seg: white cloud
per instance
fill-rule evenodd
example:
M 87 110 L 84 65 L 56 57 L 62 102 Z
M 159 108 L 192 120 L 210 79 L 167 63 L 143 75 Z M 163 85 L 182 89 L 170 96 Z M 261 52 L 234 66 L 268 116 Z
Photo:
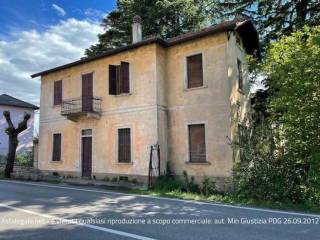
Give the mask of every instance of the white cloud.
M 96 9 L 91 8 L 87 8 L 86 10 L 85 8 L 84 14 L 88 17 L 97 18 L 101 18 L 105 17 L 107 13 L 104 12 Z
M 65 16 L 66 14 L 65 10 L 61 7 L 55 4 L 52 4 L 52 7 L 56 12 L 58 16 Z
M 65 64 L 83 57 L 84 50 L 97 41 L 97 36 L 102 30 L 98 22 L 94 22 L 87 20 L 79 20 L 71 18 L 64 21 L 61 21 L 56 25 L 49 27 L 45 32 L 39 32 L 35 30 L 29 30 L 12 34 L 13 39 L 9 40 L 0 41 L 0 93 L 6 93 L 21 99 L 35 103 L 39 103 L 40 83 L 39 78 L 33 79 L 29 78 L 31 74 Z

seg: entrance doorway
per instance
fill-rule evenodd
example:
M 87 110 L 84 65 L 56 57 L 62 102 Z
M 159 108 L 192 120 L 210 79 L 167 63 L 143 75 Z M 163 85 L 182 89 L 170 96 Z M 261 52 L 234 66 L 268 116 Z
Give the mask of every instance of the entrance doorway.
M 83 129 L 81 133 L 82 134 L 81 137 L 82 157 L 82 177 L 90 179 L 92 174 L 92 129 Z

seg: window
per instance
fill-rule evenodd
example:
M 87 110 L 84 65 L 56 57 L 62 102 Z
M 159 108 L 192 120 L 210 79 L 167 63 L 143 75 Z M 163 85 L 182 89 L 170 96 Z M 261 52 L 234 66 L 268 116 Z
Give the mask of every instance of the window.
M 247 132 L 247 127 L 241 124 L 238 124 L 238 134 L 239 150 L 239 154 L 240 160 L 244 160 L 244 151 L 243 147 L 244 149 L 245 140 Z
M 52 161 L 61 161 L 61 134 L 59 133 L 55 133 L 57 134 L 53 134 L 53 148 L 52 157 Z
M 242 63 L 238 58 L 237 60 L 238 76 L 238 86 L 239 90 L 243 90 L 243 76 L 242 67 Z
M 118 129 L 118 162 L 123 163 L 130 163 L 131 161 L 131 137 L 130 128 L 125 128 L 121 129 Z
M 194 88 L 203 86 L 203 73 L 202 58 L 202 54 L 196 54 L 198 55 L 188 56 L 187 59 L 187 87 L 190 88 Z
M 205 134 L 205 125 L 203 124 L 193 124 L 195 125 L 190 125 L 188 126 L 189 134 L 189 161 L 192 162 L 206 162 L 206 153 Z
M 126 93 L 130 93 L 130 88 L 129 69 L 129 63 L 125 62 L 121 62 L 121 64 L 119 65 L 109 65 L 109 94 L 112 95 L 118 95 Z
M 62 80 L 58 80 L 60 81 L 55 81 L 54 84 L 54 105 L 58 105 L 62 104 Z
M 82 136 L 91 136 L 92 134 L 92 129 L 83 129 L 82 131 L 81 129 Z

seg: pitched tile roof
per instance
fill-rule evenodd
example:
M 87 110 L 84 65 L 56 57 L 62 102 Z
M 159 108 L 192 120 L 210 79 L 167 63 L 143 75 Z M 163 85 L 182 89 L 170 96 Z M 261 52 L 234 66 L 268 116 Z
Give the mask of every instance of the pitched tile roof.
M 27 102 L 23 101 L 13 97 L 6 94 L 2 94 L 1 96 L 0 94 L 0 105 L 11 106 L 25 108 L 33 109 L 36 110 L 40 108 L 36 106 Z
M 259 56 L 259 41 L 258 34 L 253 24 L 250 19 L 244 16 L 241 16 L 229 21 L 222 22 L 222 23 L 205 28 L 199 31 L 186 33 L 166 40 L 157 37 L 143 40 L 136 43 L 110 50 L 96 56 L 90 57 L 86 57 L 71 63 L 60 66 L 31 75 L 32 78 L 48 74 L 57 71 L 88 62 L 133 49 L 150 44 L 156 43 L 165 47 L 169 47 L 178 44 L 217 33 L 228 31 L 237 31 L 241 36 L 243 38 L 244 46 L 248 54 L 254 54 L 256 51 Z

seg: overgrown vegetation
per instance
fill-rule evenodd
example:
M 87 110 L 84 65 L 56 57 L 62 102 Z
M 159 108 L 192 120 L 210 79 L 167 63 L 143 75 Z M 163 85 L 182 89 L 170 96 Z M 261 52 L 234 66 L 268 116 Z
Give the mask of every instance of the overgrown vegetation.
M 33 162 L 34 156 L 33 149 L 32 151 L 31 149 L 27 151 L 19 154 L 18 153 L 15 160 L 15 164 L 21 166 L 33 166 Z M 0 163 L 6 164 L 7 159 L 5 155 L 0 155 Z
M 18 154 L 16 158 L 16 164 L 22 166 L 33 166 L 33 163 L 34 155 L 32 150 L 28 150 L 30 151 L 27 151 L 21 154 Z
M 218 191 L 214 182 L 207 177 L 203 177 L 201 184 L 197 184 L 192 181 L 192 177 L 189 177 L 187 173 L 184 173 L 188 180 L 187 181 L 185 176 L 182 180 L 169 175 L 160 176 L 157 181 L 155 185 L 152 189 L 147 190 L 139 190 L 135 189 L 130 191 L 131 193 L 152 195 L 165 197 L 182 199 L 189 200 L 206 201 L 218 203 L 239 204 L 250 206 L 261 207 L 266 207 L 276 209 L 290 210 L 303 211 L 320 212 L 320 205 L 311 202 L 305 203 L 293 203 L 289 201 L 276 201 L 247 196 L 243 194 L 239 194 L 235 191 L 228 191 L 224 192 Z M 188 188 L 187 186 L 191 180 L 192 182 L 192 186 L 197 185 L 197 187 Z M 191 188 L 197 191 L 190 191 Z
M 267 117 L 257 125 L 254 118 L 257 112 L 253 112 L 248 118 L 250 124 L 240 139 L 241 159 L 235 166 L 235 193 L 240 197 L 264 201 L 281 202 L 287 202 L 297 204 L 320 204 L 320 94 L 320 26 L 312 29 L 306 27 L 305 29 L 294 33 L 290 36 L 273 43 L 268 51 L 265 59 L 259 66 L 266 77 L 270 95 L 266 107 Z
M 218 192 L 214 181 L 207 177 L 203 177 L 202 183 L 200 185 L 196 183 L 195 184 L 195 180 L 193 176 L 190 177 L 186 171 L 183 171 L 183 179 L 178 179 L 170 175 L 164 175 L 159 177 L 156 182 L 152 189 L 154 191 L 165 193 L 171 192 L 175 192 L 195 194 L 201 195 L 207 197 L 211 195 L 215 194 Z

